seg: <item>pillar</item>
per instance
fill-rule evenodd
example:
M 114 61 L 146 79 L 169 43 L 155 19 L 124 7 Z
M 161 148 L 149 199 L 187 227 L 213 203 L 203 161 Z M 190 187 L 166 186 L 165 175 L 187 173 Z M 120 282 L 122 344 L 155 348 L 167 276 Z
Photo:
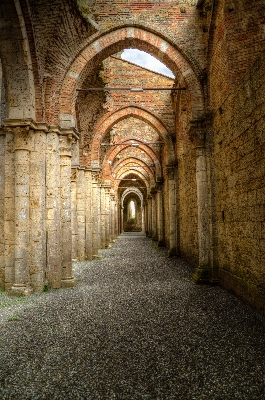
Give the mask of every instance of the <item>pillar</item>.
M 104 185 L 105 197 L 105 247 L 106 249 L 109 245 L 110 241 L 110 187 L 111 189 L 110 185 Z
M 46 157 L 46 230 L 47 234 L 46 238 L 47 254 L 46 278 L 49 285 L 53 288 L 60 288 L 62 276 L 61 271 L 61 239 L 60 216 L 60 164 L 59 141 L 58 131 L 49 131 L 47 134 Z
M 29 264 L 30 260 L 29 249 L 29 213 L 30 163 L 30 137 L 28 128 L 20 127 L 16 127 L 14 130 L 14 142 L 15 164 L 15 235 L 14 239 L 15 261 L 15 271 L 14 282 L 8 293 L 12 295 L 27 295 L 31 294 L 33 290 L 30 284 L 30 279 Z
M 163 210 L 163 206 L 162 189 L 161 185 L 158 185 L 157 192 L 157 234 L 158 246 L 160 247 L 164 245 L 164 225 Z
M 114 213 L 114 237 L 117 238 L 115 237 L 119 236 L 119 215 L 118 210 L 119 204 L 119 200 L 118 196 L 115 196 Z
M 85 172 L 84 168 L 79 168 L 77 172 L 77 229 L 78 233 L 77 238 L 77 256 L 79 261 L 84 261 L 85 259 L 85 232 L 86 226 L 85 203 Z
M 206 144 L 205 146 L 206 132 L 204 127 L 200 124 L 192 124 L 190 133 L 195 144 L 196 160 L 196 173 L 197 195 L 198 219 L 198 230 L 199 252 L 199 264 L 195 271 L 193 278 L 194 281 L 201 284 L 210 283 L 211 277 L 210 256 L 210 241 L 209 218 L 208 184 L 207 173 Z
M 113 190 L 111 190 L 110 195 L 110 211 L 111 209 L 110 216 L 110 238 L 111 242 L 113 242 L 115 238 L 115 198 Z
M 124 206 L 123 208 L 121 204 L 120 209 L 120 232 L 121 234 L 124 230 Z
M 4 257 L 5 275 L 4 279 L 5 283 L 5 291 L 9 290 L 12 286 L 15 280 L 15 255 L 14 251 L 15 243 L 14 245 L 15 239 L 15 154 L 13 150 L 14 144 L 14 131 L 10 128 L 5 128 L 5 155 L 4 174 L 5 178 L 4 207 Z
M 105 223 L 106 216 L 105 195 L 105 189 L 102 184 L 100 187 L 100 213 L 101 217 L 100 234 L 100 245 L 102 249 L 104 249 L 106 245 L 106 221 Z
M 72 136 L 69 134 L 60 137 L 60 184 L 61 206 L 61 260 L 62 266 L 61 287 L 71 287 L 75 286 L 76 282 L 72 275 L 72 242 L 71 219 L 71 160 L 72 140 Z
M 157 215 L 156 196 L 156 189 L 154 188 L 151 189 L 152 199 L 151 198 L 152 206 L 152 239 L 156 241 L 157 239 Z
M 33 290 L 38 292 L 42 291 L 46 280 L 46 236 L 46 211 L 45 207 L 46 203 L 46 190 L 45 186 L 46 168 L 46 138 L 48 127 L 44 124 L 38 124 L 38 128 L 32 132 L 32 143 L 30 155 L 30 277 Z
M 86 259 L 88 260 L 92 260 L 93 256 L 93 225 L 92 204 L 92 171 L 90 168 L 86 168 L 85 173 L 85 203 L 86 225 L 86 230 L 85 247 Z
M 5 200 L 5 134 L 4 129 L 0 129 L 0 232 L 3 232 L 0 236 L 0 290 L 5 290 L 5 262 L 4 251 L 5 247 L 4 238 L 4 218 L 5 212 L 4 214 Z
M 98 257 L 98 251 L 100 247 L 100 188 L 98 184 L 98 172 L 92 170 L 92 254 L 93 252 L 92 257 L 94 258 Z
M 72 240 L 72 261 L 76 261 L 78 260 L 77 249 L 78 229 L 77 231 L 77 181 L 76 183 L 77 177 L 77 168 L 72 168 L 71 171 L 71 220 Z
M 177 239 L 176 234 L 177 230 L 176 223 L 176 193 L 175 170 L 175 165 L 167 165 L 166 168 L 166 174 L 168 181 L 168 192 L 169 208 L 168 213 L 169 211 L 169 250 L 168 257 L 177 255 L 176 248 Z
M 147 205 L 148 213 L 148 237 L 152 237 L 152 197 L 150 194 L 147 198 L 147 203 L 148 201 Z

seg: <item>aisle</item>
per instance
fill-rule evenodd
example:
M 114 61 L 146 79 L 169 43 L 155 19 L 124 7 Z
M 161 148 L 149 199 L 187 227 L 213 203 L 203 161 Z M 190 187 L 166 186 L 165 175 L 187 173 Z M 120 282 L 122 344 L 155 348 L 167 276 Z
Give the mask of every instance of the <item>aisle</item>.
M 17 299 L 7 299 L 5 293 L 0 294 L 0 399 L 65 399 L 180 400 L 202 399 L 235 400 L 252 400 L 265 398 L 264 320 L 236 298 L 217 287 L 197 286 L 191 282 L 192 268 L 179 258 L 167 258 L 167 250 L 156 247 L 155 243 L 140 233 L 128 233 L 120 235 L 110 249 L 101 250 L 102 259 L 89 262 L 77 262 L 74 269 L 79 281 L 75 288 L 36 294 L 12 306 Z M 5 301 L 10 302 L 1 308 Z

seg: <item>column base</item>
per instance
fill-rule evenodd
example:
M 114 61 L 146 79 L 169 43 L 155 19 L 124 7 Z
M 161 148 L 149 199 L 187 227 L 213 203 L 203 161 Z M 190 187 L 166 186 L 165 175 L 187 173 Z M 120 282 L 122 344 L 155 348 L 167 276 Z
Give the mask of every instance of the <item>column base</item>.
M 66 288 L 74 287 L 77 283 L 77 280 L 75 278 L 71 277 L 71 278 L 62 279 L 61 282 L 61 287 Z
M 31 286 L 27 285 L 14 284 L 8 291 L 8 294 L 12 296 L 27 296 L 33 293 L 33 290 Z
M 209 269 L 201 268 L 197 267 L 192 277 L 192 280 L 197 284 L 211 284 L 211 274 Z
M 171 248 L 173 249 L 169 249 L 168 254 L 169 259 L 171 257 L 176 256 L 176 248 Z

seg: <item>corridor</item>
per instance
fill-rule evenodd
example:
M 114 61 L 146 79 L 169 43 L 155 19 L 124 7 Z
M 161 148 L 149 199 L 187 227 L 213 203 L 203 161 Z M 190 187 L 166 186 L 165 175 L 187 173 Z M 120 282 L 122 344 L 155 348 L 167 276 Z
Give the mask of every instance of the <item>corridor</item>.
M 8 297 L 6 292 L 0 292 L 0 399 L 17 400 L 59 399 L 124 400 L 200 400 L 252 400 L 265 398 L 264 319 L 235 297 L 216 286 L 200 286 L 192 283 L 193 268 L 177 257 L 168 258 L 166 249 L 157 247 L 155 242 L 138 232 L 128 232 L 120 235 L 109 249 L 99 250 L 101 259 L 74 263 L 74 273 L 79 283 L 73 288 L 65 288 L 34 294 L 28 297 Z

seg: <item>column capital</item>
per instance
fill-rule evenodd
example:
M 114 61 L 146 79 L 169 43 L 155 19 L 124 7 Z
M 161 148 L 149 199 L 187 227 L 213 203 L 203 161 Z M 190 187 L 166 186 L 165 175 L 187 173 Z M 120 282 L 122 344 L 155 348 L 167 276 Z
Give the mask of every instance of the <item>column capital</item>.
M 165 170 L 167 178 L 171 180 L 174 179 L 175 170 L 177 167 L 177 163 L 173 163 L 175 164 L 169 164 L 165 166 Z
M 190 139 L 194 144 L 196 149 L 197 148 L 204 148 L 206 145 L 207 134 L 212 124 L 212 114 L 209 113 L 202 116 L 201 118 L 197 119 L 191 120 L 189 124 L 189 129 L 188 134 L 190 138 Z
M 157 191 L 157 187 L 156 186 L 152 186 L 154 187 L 151 187 L 150 192 L 151 196 L 154 196 L 155 195 Z
M 163 184 L 162 183 L 158 183 L 157 182 L 156 187 L 157 192 L 161 192 L 163 188 Z
M 98 183 L 100 172 L 101 171 L 100 168 L 92 168 L 92 177 L 93 183 L 97 183 L 98 185 Z
M 64 136 L 60 135 L 59 138 L 59 144 L 60 156 L 63 157 L 72 157 L 72 136 Z

